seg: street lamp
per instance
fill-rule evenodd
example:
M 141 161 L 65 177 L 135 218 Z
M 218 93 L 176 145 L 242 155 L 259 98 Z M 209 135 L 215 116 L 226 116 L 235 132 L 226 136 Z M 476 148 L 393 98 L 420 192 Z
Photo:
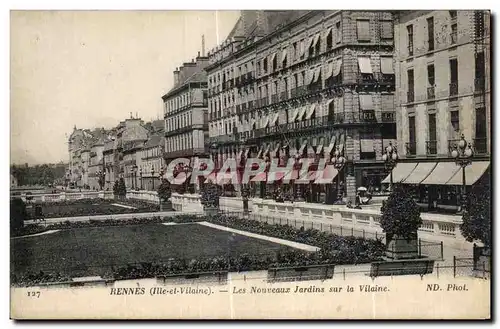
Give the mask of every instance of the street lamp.
M 340 173 L 340 172 L 344 166 L 346 161 L 346 159 L 341 153 L 338 146 L 337 146 L 335 151 L 334 154 L 334 158 L 332 159 L 332 163 L 334 167 L 334 168 L 338 170 L 336 187 L 337 191 L 337 200 L 341 200 L 342 196 L 339 189 Z
M 143 189 L 143 177 L 142 166 L 140 169 L 140 176 L 141 190 Z
M 133 173 L 133 181 L 134 189 L 137 189 L 138 185 L 137 187 L 137 169 L 138 169 L 137 165 L 135 165 L 132 167 Z
M 390 170 L 390 191 L 394 190 L 393 189 L 393 170 L 396 165 L 397 165 L 397 161 L 399 160 L 399 156 L 397 150 L 397 148 L 392 146 L 392 142 L 389 142 L 389 144 L 385 149 L 385 153 L 382 158 L 385 164 L 386 169 Z
M 152 190 L 154 190 L 154 177 L 155 171 L 153 165 L 151 167 L 151 172 L 152 186 Z
M 455 160 L 456 164 L 462 168 L 462 184 L 463 182 L 462 191 L 462 204 L 460 211 L 464 212 L 467 211 L 466 188 L 466 179 L 465 168 L 472 163 L 473 151 L 471 144 L 466 141 L 463 133 L 460 140 L 451 153 L 451 155 Z

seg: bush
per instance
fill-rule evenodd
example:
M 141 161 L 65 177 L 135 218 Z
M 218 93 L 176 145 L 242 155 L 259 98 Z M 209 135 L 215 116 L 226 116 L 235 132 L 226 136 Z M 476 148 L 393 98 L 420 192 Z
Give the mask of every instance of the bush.
M 420 216 L 420 211 L 418 206 L 411 196 L 405 192 L 402 186 L 396 186 L 386 201 L 384 201 L 381 210 L 382 215 L 380 219 L 380 225 L 385 233 L 387 234 L 387 241 L 390 241 L 394 235 L 408 240 L 415 239 L 417 236 L 418 229 L 422 224 L 422 220 Z
M 24 222 L 27 218 L 28 214 L 27 213 L 26 206 L 23 200 L 19 198 L 13 198 L 10 202 L 10 226 L 11 232 L 13 232 L 20 229 L 24 226 Z
M 463 215 L 463 222 L 460 227 L 462 233 L 468 242 L 472 242 L 475 240 L 480 240 L 488 250 L 491 245 L 491 205 L 490 201 L 491 195 L 491 189 L 489 180 L 485 180 L 485 184 L 475 185 L 469 195 L 469 206 Z
M 207 208 L 218 208 L 219 206 L 219 200 L 222 193 L 220 186 L 212 183 L 204 183 L 202 188 L 201 191 L 200 201 L 203 206 Z
M 172 193 L 170 184 L 167 179 L 162 179 L 162 181 L 157 191 L 158 192 L 158 196 L 160 199 L 160 200 L 164 202 L 168 201 L 171 197 Z

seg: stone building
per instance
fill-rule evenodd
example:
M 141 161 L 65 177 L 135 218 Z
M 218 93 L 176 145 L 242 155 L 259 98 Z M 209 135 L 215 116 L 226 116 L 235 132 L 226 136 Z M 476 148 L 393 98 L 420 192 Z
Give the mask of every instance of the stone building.
M 354 196 L 357 187 L 362 186 L 378 188 L 387 173 L 382 158 L 384 147 L 396 139 L 394 96 L 394 77 L 393 56 L 394 46 L 392 13 L 376 11 L 244 11 L 234 29 L 223 43 L 209 52 L 208 80 L 209 96 L 209 134 L 215 160 L 220 164 L 229 157 L 241 160 L 252 157 L 289 159 L 302 157 L 331 159 L 337 149 L 347 160 L 346 165 L 326 184 L 315 184 L 312 180 L 308 188 L 291 184 L 297 197 L 315 201 L 325 198 L 329 202 L 341 195 Z M 331 193 L 334 188 L 338 193 Z
M 155 120 L 145 125 L 145 127 L 149 132 L 149 137 L 140 151 L 138 156 L 136 157 L 139 170 L 138 176 L 140 189 L 149 190 L 156 190 L 160 183 L 160 175 L 165 166 L 164 163 L 165 132 L 165 120 Z
M 166 166 L 172 159 L 181 157 L 190 158 L 200 157 L 206 154 L 205 142 L 208 134 L 207 91 L 207 75 L 204 69 L 208 64 L 208 58 L 198 53 L 198 57 L 190 62 L 184 64 L 174 72 L 174 85 L 170 91 L 162 97 L 164 104 L 165 132 L 165 152 L 164 154 Z
M 488 170 L 491 151 L 491 126 L 490 13 L 483 11 L 440 10 L 442 11 L 403 11 L 395 15 L 395 36 L 397 126 L 398 149 L 402 159 L 393 171 L 393 180 L 415 187 L 420 203 L 432 208 L 455 206 L 460 203 L 458 190 L 462 184 L 462 171 L 451 156 L 451 152 L 458 143 L 462 135 L 471 145 L 474 152 L 472 164 L 466 168 L 466 184 L 471 185 L 478 181 Z

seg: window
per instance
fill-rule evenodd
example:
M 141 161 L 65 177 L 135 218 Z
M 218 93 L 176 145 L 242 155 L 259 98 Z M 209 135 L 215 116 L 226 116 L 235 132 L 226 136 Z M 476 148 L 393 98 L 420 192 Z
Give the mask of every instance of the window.
M 409 141 L 407 149 L 408 154 L 411 155 L 416 155 L 416 134 L 415 117 L 410 115 L 409 120 Z
M 409 69 L 408 71 L 407 69 L 407 77 L 408 87 L 407 98 L 407 102 L 413 102 L 414 100 L 414 71 L 413 69 Z
M 360 41 L 370 41 L 370 24 L 369 20 L 357 20 L 357 40 Z
M 277 70 L 278 67 L 277 62 L 277 58 L 276 53 L 272 55 L 272 70 L 273 72 Z
M 259 60 L 257 63 L 257 71 L 260 75 L 261 71 L 261 64 Z
M 315 47 L 315 51 L 317 55 L 320 54 L 321 50 L 321 41 L 320 34 L 318 34 L 316 38 L 317 39 Z
M 268 63 L 267 58 L 264 58 L 263 63 L 263 67 L 264 73 L 267 73 L 268 69 Z
M 296 60 L 299 56 L 298 55 L 297 42 L 294 42 L 293 45 L 293 49 L 294 57 Z
M 433 17 L 431 17 L 427 19 L 428 40 L 428 51 L 433 51 L 434 49 L 434 21 Z
M 413 25 L 408 25 L 407 28 L 408 47 L 408 54 L 409 56 L 413 56 Z
M 476 54 L 475 59 L 475 92 L 480 92 L 485 90 L 485 56 L 484 52 L 481 52 Z
M 457 16 L 457 10 L 450 10 L 449 13 L 451 20 L 456 20 Z
M 455 58 L 451 59 L 450 60 L 450 96 L 453 96 L 458 95 L 458 60 Z
M 475 151 L 478 153 L 483 154 L 487 152 L 487 125 L 486 112 L 484 107 L 476 109 L 475 135 L 474 143 Z
M 451 44 L 456 44 L 457 42 L 457 25 L 456 23 L 451 25 Z
M 336 25 L 336 37 L 335 39 L 337 44 L 340 43 L 341 43 L 342 39 L 341 23 L 339 22 L 337 22 Z
M 452 133 L 453 139 L 458 139 L 460 130 L 460 124 L 459 115 L 459 111 L 457 110 L 452 110 L 454 111 L 450 111 L 451 132 Z
M 328 33 L 326 37 L 326 41 L 327 49 L 329 49 L 333 47 L 333 33 L 331 28 L 328 32 Z
M 427 67 L 428 86 L 427 89 L 427 97 L 428 99 L 432 99 L 435 98 L 435 71 L 434 64 L 429 64 Z
M 429 141 L 431 141 L 432 142 L 437 140 L 436 120 L 436 114 L 430 114 L 428 115 L 429 133 Z M 435 153 L 436 152 L 432 153 L 435 154 Z
M 381 24 L 381 38 L 384 39 L 393 39 L 393 26 L 392 21 L 382 21 Z

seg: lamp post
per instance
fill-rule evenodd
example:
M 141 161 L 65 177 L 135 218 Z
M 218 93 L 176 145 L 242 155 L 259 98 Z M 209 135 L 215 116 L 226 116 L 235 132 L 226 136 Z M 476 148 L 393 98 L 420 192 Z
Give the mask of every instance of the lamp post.
M 337 146 L 335 151 L 334 154 L 334 158 L 332 159 L 332 163 L 334 167 L 334 168 L 338 170 L 336 187 L 337 191 L 337 200 L 339 200 L 343 197 L 339 190 L 340 172 L 344 166 L 346 161 L 346 159 L 341 153 L 338 146 Z
M 461 209 L 459 209 L 459 212 L 463 212 L 467 211 L 466 179 L 465 168 L 472 163 L 473 151 L 471 144 L 466 141 L 463 133 L 460 140 L 451 153 L 451 155 L 455 160 L 456 164 L 462 168 L 462 202 Z
M 155 171 L 153 165 L 151 167 L 151 172 L 152 186 L 152 190 L 154 190 L 154 177 Z
M 141 191 L 143 188 L 143 175 L 142 168 L 141 166 L 139 173 L 140 171 L 140 177 Z
M 137 165 L 132 166 L 133 174 L 134 189 L 137 189 L 138 188 L 137 183 L 137 169 L 138 169 Z
M 390 142 L 388 146 L 385 149 L 385 153 L 382 158 L 385 164 L 386 169 L 390 170 L 390 191 L 394 190 L 393 189 L 393 172 L 392 172 L 394 168 L 397 164 L 398 159 L 399 161 L 399 156 L 396 147 L 392 147 L 392 142 Z

